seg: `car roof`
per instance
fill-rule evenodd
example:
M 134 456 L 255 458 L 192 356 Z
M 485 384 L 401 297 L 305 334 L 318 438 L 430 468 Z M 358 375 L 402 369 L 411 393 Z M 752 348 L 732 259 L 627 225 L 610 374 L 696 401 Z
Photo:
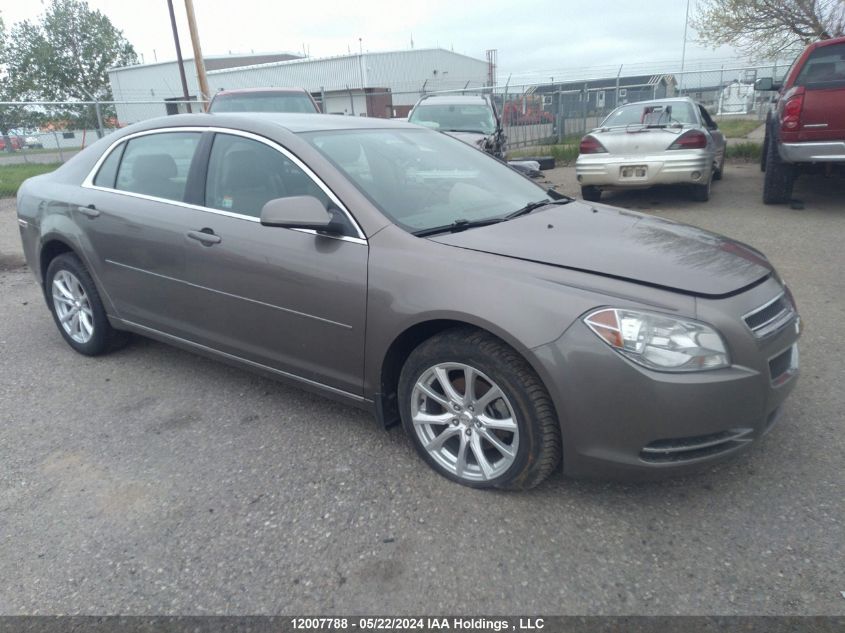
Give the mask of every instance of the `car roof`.
M 174 115 L 149 119 L 132 127 L 138 131 L 161 128 L 189 126 L 209 127 L 216 126 L 247 130 L 252 128 L 257 124 L 268 124 L 295 133 L 318 131 L 390 128 L 420 130 L 420 127 L 406 122 L 372 117 L 363 117 L 310 113 L 290 113 L 256 112 L 226 113 L 203 113 Z
M 435 96 L 423 97 L 417 104 L 427 103 L 460 104 L 470 104 L 487 103 L 485 96 L 479 95 L 439 95 Z
M 218 91 L 214 96 L 224 95 L 262 93 L 302 93 L 311 94 L 303 88 L 299 87 L 254 87 L 252 88 L 248 88 L 226 89 Z

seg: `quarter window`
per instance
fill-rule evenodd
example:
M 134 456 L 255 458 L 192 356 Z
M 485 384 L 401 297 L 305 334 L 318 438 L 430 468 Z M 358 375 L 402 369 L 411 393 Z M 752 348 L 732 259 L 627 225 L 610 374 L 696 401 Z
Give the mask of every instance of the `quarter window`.
M 117 173 L 115 189 L 179 201 L 183 201 L 189 169 L 200 138 L 200 132 L 167 132 L 145 135 L 128 141 Z
M 316 197 L 328 208 L 329 198 L 309 176 L 284 154 L 262 142 L 228 134 L 215 134 L 209 161 L 205 198 L 205 206 L 212 208 L 259 218 L 264 204 L 270 200 L 283 197 L 309 195 Z
M 113 150 L 102 164 L 94 180 L 94 185 L 102 187 L 114 188 L 119 164 L 121 156 L 125 148 L 125 142 Z

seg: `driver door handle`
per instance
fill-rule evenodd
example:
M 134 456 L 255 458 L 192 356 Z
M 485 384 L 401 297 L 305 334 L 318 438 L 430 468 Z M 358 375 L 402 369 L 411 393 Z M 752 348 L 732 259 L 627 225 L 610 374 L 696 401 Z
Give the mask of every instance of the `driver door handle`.
M 186 236 L 199 242 L 206 246 L 209 246 L 220 243 L 222 239 L 219 235 L 214 234 L 212 230 L 208 228 L 197 231 L 189 231 Z

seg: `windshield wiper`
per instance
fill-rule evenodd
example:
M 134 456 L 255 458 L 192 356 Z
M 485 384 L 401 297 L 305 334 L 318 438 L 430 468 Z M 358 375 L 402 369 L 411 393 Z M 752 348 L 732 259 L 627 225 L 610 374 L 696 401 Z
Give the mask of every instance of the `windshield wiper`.
M 504 221 L 504 218 L 497 217 L 478 220 L 455 219 L 451 224 L 414 231 L 413 235 L 420 237 L 424 237 L 440 233 L 451 232 L 453 233 L 462 231 L 467 229 L 491 225 Z
M 573 201 L 573 198 L 565 197 L 564 198 L 553 200 L 546 199 L 529 203 L 519 209 L 508 214 L 503 219 L 508 220 L 526 215 L 538 209 L 546 206 L 567 204 Z

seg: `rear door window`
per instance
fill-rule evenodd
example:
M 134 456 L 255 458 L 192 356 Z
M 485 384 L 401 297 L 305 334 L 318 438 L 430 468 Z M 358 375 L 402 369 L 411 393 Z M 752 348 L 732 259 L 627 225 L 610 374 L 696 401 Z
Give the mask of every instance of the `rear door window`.
M 283 197 L 308 195 L 316 197 L 328 208 L 329 197 L 306 173 L 284 154 L 262 142 L 230 134 L 219 133 L 215 135 L 209 161 L 205 197 L 205 206 L 216 209 L 259 218 L 264 204 L 270 200 Z
M 184 198 L 189 170 L 200 139 L 200 132 L 165 132 L 150 134 L 132 139 L 127 142 L 117 174 L 115 189 L 147 195 L 181 202 Z
M 795 85 L 810 88 L 834 88 L 845 87 L 845 43 L 820 47 L 811 53 L 797 77 Z

